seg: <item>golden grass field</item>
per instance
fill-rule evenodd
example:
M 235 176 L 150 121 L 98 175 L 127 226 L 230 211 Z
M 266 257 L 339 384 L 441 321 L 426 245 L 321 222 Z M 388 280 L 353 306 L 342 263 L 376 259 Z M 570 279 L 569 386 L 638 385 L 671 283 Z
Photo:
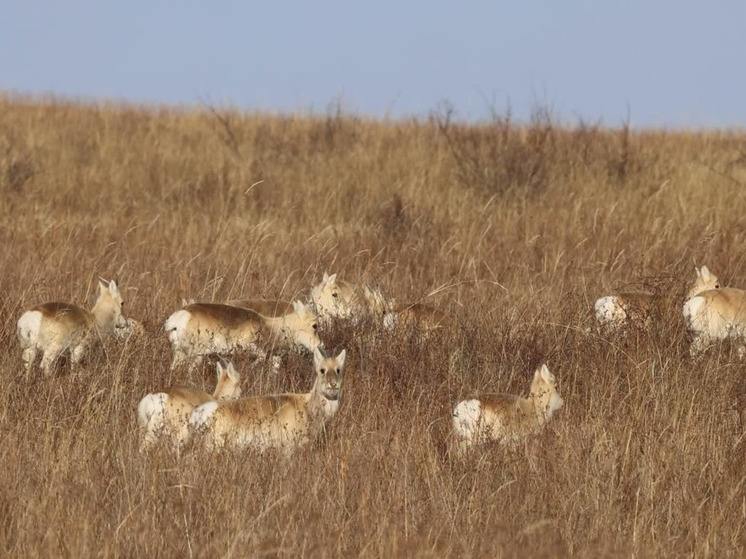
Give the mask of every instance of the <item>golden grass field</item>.
M 737 410 L 746 369 L 728 344 L 692 361 L 680 307 L 696 265 L 707 264 L 726 285 L 746 288 L 746 133 L 638 131 L 584 124 L 561 125 L 542 112 L 522 126 L 503 116 L 481 126 L 454 125 L 446 111 L 419 121 L 374 121 L 332 112 L 325 116 L 271 116 L 225 111 L 83 105 L 7 97 L 0 98 L 0 471 L 0 557 L 333 557 L 586 557 L 743 556 L 746 552 L 746 459 Z M 178 457 L 166 450 L 140 456 L 135 409 L 143 394 L 188 380 L 186 371 L 169 372 L 170 349 L 161 324 L 185 299 L 220 300 L 241 297 L 304 297 L 325 271 L 378 287 L 399 301 L 421 300 L 451 313 L 451 326 L 421 345 L 413 333 L 372 335 L 343 324 L 321 334 L 328 347 L 349 350 L 342 406 L 324 439 L 284 462 L 278 456 L 228 452 L 212 456 L 195 449 Z M 115 345 L 74 373 L 63 367 L 50 379 L 24 375 L 14 326 L 22 311 L 39 302 L 59 300 L 91 305 L 98 276 L 118 278 L 125 300 L 124 314 L 145 322 L 147 337 Z M 487 445 L 461 462 L 446 452 L 453 402 L 478 390 L 527 392 L 533 370 L 544 359 L 557 377 L 565 406 L 541 433 L 516 450 Z M 608 340 L 589 329 L 593 300 L 622 288 L 649 289 L 661 296 L 654 329 Z M 307 390 L 313 380 L 309 357 L 291 356 L 280 375 L 238 359 L 245 394 Z M 194 383 L 212 388 L 212 370 L 206 367 Z

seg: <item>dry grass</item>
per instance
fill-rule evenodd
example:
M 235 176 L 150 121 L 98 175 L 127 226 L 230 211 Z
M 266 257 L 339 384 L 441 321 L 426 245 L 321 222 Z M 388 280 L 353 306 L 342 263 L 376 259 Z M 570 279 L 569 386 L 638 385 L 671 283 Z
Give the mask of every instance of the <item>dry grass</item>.
M 545 114 L 523 128 L 504 118 L 482 127 L 457 126 L 444 115 L 425 122 L 374 122 L 334 114 L 324 119 L 41 103 L 0 99 L 0 346 L 0 465 L 0 555 L 7 556 L 567 556 L 742 556 L 746 550 L 743 446 L 734 405 L 745 370 L 723 346 L 696 363 L 689 360 L 679 304 L 695 264 L 706 263 L 728 285 L 746 287 L 746 136 L 733 133 L 671 133 L 556 126 Z M 343 406 L 326 439 L 285 463 L 270 455 L 137 454 L 135 406 L 144 393 L 186 378 L 168 371 L 170 352 L 159 325 L 183 298 L 291 297 L 304 292 L 327 269 L 354 281 L 368 281 L 401 300 L 417 299 L 444 285 L 449 287 L 424 300 L 453 313 L 453 328 L 420 347 L 411 336 L 361 337 L 342 327 L 324 335 L 328 345 L 350 349 Z M 119 278 L 128 315 L 145 321 L 150 337 L 109 351 L 73 375 L 63 369 L 55 379 L 23 378 L 14 324 L 24 307 L 50 299 L 90 302 L 97 275 Z M 567 405 L 543 433 L 515 452 L 491 446 L 462 463 L 445 454 L 450 405 L 458 398 L 479 390 L 526 391 L 533 366 L 543 360 L 554 370 Z M 655 288 L 662 298 L 662 321 L 656 330 L 610 341 L 585 332 L 594 298 L 629 285 Z M 294 356 L 278 379 L 241 361 L 245 393 L 305 389 L 310 383 L 308 360 Z

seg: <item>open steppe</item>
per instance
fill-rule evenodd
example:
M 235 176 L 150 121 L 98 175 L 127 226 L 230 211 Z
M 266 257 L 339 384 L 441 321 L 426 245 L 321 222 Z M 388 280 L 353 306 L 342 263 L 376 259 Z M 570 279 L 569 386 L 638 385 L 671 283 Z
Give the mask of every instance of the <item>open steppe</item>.
M 726 286 L 746 287 L 746 132 L 640 131 L 587 124 L 560 124 L 542 111 L 522 125 L 501 116 L 481 125 L 456 124 L 447 110 L 420 121 L 373 121 L 332 110 L 320 116 L 273 116 L 207 108 L 198 110 L 79 104 L 5 96 L 0 105 L 0 556 L 259 557 L 403 556 L 460 557 L 743 556 L 746 551 L 746 458 L 738 413 L 746 371 L 731 345 L 722 345 L 695 362 L 689 356 L 680 306 L 696 265 L 707 264 Z M 325 439 L 283 462 L 273 455 L 138 452 L 135 407 L 144 393 L 188 380 L 186 371 L 169 372 L 170 350 L 161 323 L 186 298 L 221 300 L 242 297 L 303 297 L 325 271 L 376 286 L 399 301 L 421 300 L 451 313 L 451 325 L 421 345 L 413 332 L 373 335 L 374 324 L 355 329 L 341 323 L 321 335 L 328 347 L 349 349 L 342 406 Z M 38 302 L 59 299 L 91 305 L 98 275 L 119 280 L 127 314 L 146 323 L 147 337 L 115 345 L 74 373 L 64 367 L 50 380 L 23 374 L 14 324 L 23 310 Z M 526 393 L 534 367 L 545 360 L 555 374 L 566 405 L 542 434 L 513 451 L 490 445 L 460 462 L 448 454 L 450 408 L 457 399 L 484 390 Z M 594 298 L 626 288 L 651 290 L 660 297 L 655 328 L 608 340 L 591 330 Z M 308 357 L 292 355 L 280 375 L 238 359 L 245 394 L 308 389 L 312 376 Z M 207 367 L 194 382 L 211 388 L 212 372 Z

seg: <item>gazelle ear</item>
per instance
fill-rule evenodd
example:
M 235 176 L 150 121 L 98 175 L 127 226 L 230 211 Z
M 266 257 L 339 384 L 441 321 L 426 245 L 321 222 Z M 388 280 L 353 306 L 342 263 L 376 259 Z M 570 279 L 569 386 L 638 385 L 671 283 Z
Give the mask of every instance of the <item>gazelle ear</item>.
M 112 296 L 119 296 L 120 293 L 117 285 L 114 279 L 109 282 L 108 289 Z
M 219 359 L 216 363 L 216 373 L 218 381 L 219 382 L 224 372 L 224 368 L 220 360 Z
M 231 361 L 228 361 L 227 372 L 228 375 L 233 381 L 238 382 L 240 381 L 240 375 Z
M 305 306 L 302 302 L 298 300 L 294 300 L 292 303 L 293 307 L 295 313 L 300 314 L 305 310 Z
M 708 266 L 702 266 L 700 269 L 700 274 L 702 278 L 706 280 L 706 279 L 710 278 L 712 274 L 711 273 L 707 267 Z
M 337 274 L 335 273 L 328 277 L 328 283 L 332 283 L 332 284 L 336 282 Z
M 695 266 L 695 270 L 697 277 L 701 277 L 701 273 L 700 269 Z
M 337 355 L 336 360 L 340 368 L 344 367 L 345 362 L 346 358 L 346 349 L 344 349 Z
M 323 275 L 322 283 L 327 283 L 329 280 L 329 276 L 327 272 L 325 271 Z
M 99 294 L 104 294 L 108 289 L 108 282 L 102 278 L 99 278 L 98 284 Z
M 549 370 L 546 364 L 542 364 L 540 371 L 541 378 L 547 383 L 551 384 L 555 382 L 555 378 L 553 374 Z
M 314 358 L 314 368 L 317 370 L 325 358 L 320 348 L 321 347 L 316 347 L 313 352 Z

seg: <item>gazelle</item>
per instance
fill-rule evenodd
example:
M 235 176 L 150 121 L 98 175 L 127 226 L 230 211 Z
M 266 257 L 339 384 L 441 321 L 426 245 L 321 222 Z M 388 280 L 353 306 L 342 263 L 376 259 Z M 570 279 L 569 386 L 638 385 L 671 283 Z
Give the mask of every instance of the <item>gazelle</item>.
M 277 317 L 265 316 L 245 308 L 213 303 L 197 303 L 191 304 L 172 314 L 165 322 L 165 328 L 172 346 L 173 353 L 172 370 L 188 360 L 190 369 L 197 367 L 202 361 L 205 355 L 216 354 L 221 355 L 244 351 L 251 353 L 264 360 L 267 354 L 265 348 L 276 343 L 282 347 L 300 347 L 312 351 L 321 344 L 317 331 L 318 327 L 315 315 L 308 307 L 299 301 L 294 301 L 292 312 Z
M 194 408 L 207 402 L 238 399 L 241 395 L 240 376 L 231 362 L 224 366 L 217 361 L 217 382 L 212 396 L 203 390 L 181 386 L 174 386 L 162 392 L 147 394 L 140 402 L 138 406 L 138 423 L 142 436 L 141 451 L 147 450 L 162 436 L 168 437 L 178 450 L 189 438 L 189 417 Z
M 381 317 L 390 310 L 390 304 L 386 301 L 381 292 L 366 285 L 356 286 L 348 282 L 337 279 L 337 274 L 328 275 L 325 271 L 322 281 L 311 289 L 310 297 L 320 320 L 328 322 L 334 319 L 360 319 L 367 315 Z
M 326 356 L 319 347 L 314 352 L 315 381 L 309 393 L 292 393 L 244 398 L 228 402 L 208 402 L 194 409 L 190 419 L 191 428 L 204 435 L 206 444 L 209 449 L 228 447 L 237 449 L 252 448 L 258 450 L 279 449 L 289 454 L 295 449 L 316 439 L 324 430 L 327 423 L 336 413 L 339 408 L 346 352 L 342 350 L 336 357 Z
M 683 315 L 693 339 L 690 348 L 690 352 L 694 357 L 707 348 L 711 343 L 731 338 L 746 339 L 746 291 L 734 288 L 721 288 L 719 280 L 705 265 L 699 269 L 695 268 L 697 276 L 688 294 L 683 307 Z M 739 347 L 739 356 L 744 351 Z
M 311 301 L 321 319 L 328 322 L 333 319 L 353 319 L 358 320 L 368 315 L 377 321 L 381 321 L 386 330 L 392 330 L 401 325 L 413 325 L 426 334 L 438 329 L 446 323 L 446 315 L 437 309 L 421 303 L 395 305 L 393 301 L 387 300 L 380 291 L 365 285 L 359 286 L 337 279 L 337 274 L 324 274 L 322 281 L 311 289 Z
M 528 398 L 505 394 L 482 394 L 458 402 L 454 408 L 452 421 L 454 435 L 458 445 L 458 450 L 462 452 L 472 446 L 486 441 L 497 441 L 509 444 L 514 443 L 531 434 L 539 432 L 564 403 L 556 388 L 556 380 L 545 363 L 535 371 Z
M 98 342 L 100 337 L 114 335 L 117 329 L 126 327 L 127 323 L 122 314 L 123 300 L 116 282 L 99 281 L 97 300 L 90 311 L 73 304 L 56 302 L 40 304 L 23 313 L 17 323 L 17 335 L 22 351 L 22 357 L 26 370 L 30 371 L 36 360 L 38 353 L 42 353 L 41 368 L 45 376 L 49 375 L 56 360 L 65 352 L 69 352 L 71 365 L 74 368 L 84 357 L 93 345 Z

